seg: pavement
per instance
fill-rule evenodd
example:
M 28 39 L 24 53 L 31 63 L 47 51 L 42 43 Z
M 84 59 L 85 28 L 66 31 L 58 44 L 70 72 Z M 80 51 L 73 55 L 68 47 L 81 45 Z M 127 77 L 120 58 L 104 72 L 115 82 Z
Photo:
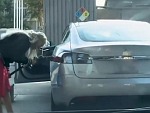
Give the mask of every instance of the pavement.
M 12 103 L 14 111 L 14 113 L 31 113 L 42 112 L 46 112 L 51 110 L 50 103 L 50 82 L 37 82 L 33 83 L 27 83 L 19 84 L 15 84 L 15 102 Z M 5 107 L 3 107 L 3 109 L 4 113 L 7 113 L 5 109 Z
M 15 84 L 15 102 L 12 103 L 14 111 L 14 113 L 35 113 L 39 112 L 43 113 L 46 112 L 51 111 L 51 103 L 50 96 L 51 90 L 50 81 L 46 81 L 48 82 L 39 82 L 29 83 Z M 125 96 L 122 96 L 118 97 L 102 97 L 98 99 L 92 98 L 84 98 L 80 100 L 76 103 L 72 103 L 68 110 L 93 110 L 120 109 L 126 109 L 139 107 L 149 107 L 150 105 L 150 96 L 141 96 L 143 97 L 135 96 L 129 96 L 123 97 Z M 7 113 L 4 107 L 3 106 L 4 113 Z

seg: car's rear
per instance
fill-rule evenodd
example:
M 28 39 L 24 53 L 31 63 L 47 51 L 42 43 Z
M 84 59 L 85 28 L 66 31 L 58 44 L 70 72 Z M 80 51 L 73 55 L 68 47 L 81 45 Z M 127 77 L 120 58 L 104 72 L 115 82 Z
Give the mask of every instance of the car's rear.
M 150 95 L 150 68 L 149 70 L 150 64 L 150 33 L 149 31 L 150 27 L 149 23 L 120 20 L 120 21 L 116 20 L 112 21 L 106 20 L 108 21 L 91 22 L 79 23 L 72 27 L 71 31 L 70 48 L 72 50 L 65 53 L 64 52 L 62 58 L 62 62 L 58 64 L 58 68 L 56 68 L 55 73 L 56 81 L 60 84 L 53 90 L 58 98 L 54 101 L 70 104 L 68 103 L 75 98 L 87 96 L 108 96 L 113 95 L 117 96 L 122 95 Z

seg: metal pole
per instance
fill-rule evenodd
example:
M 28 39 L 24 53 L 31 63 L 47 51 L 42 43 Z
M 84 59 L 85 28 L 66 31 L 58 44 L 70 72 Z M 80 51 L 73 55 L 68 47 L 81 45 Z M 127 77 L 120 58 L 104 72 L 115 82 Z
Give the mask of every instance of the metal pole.
M 16 4 L 17 2 L 16 9 L 17 10 L 16 13 L 17 13 L 16 18 L 16 28 L 18 28 L 18 0 L 15 1 L 17 1 Z
M 22 0 L 19 0 L 19 28 L 20 30 L 20 26 L 21 14 L 21 9 L 20 4 L 21 6 L 20 1 Z
M 23 31 L 23 8 L 24 10 L 23 4 L 23 0 L 21 0 L 21 10 L 22 8 L 21 13 L 21 28 Z
M 14 28 L 16 28 L 16 0 L 14 0 Z

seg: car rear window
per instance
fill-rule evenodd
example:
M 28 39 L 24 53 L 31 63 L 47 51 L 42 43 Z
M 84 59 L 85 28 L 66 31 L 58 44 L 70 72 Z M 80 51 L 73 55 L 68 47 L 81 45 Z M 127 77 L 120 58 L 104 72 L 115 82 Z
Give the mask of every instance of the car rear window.
M 95 25 L 88 27 L 90 26 L 83 26 L 77 27 L 77 30 L 79 34 L 79 36 L 82 40 L 87 41 L 96 42 L 100 42 L 107 41 L 105 42 L 118 41 L 150 41 L 150 35 L 149 28 L 150 30 L 150 25 L 146 24 L 147 25 L 135 26 L 129 25 L 123 26 L 115 25 L 109 26 L 111 25 L 99 25 L 93 26 Z

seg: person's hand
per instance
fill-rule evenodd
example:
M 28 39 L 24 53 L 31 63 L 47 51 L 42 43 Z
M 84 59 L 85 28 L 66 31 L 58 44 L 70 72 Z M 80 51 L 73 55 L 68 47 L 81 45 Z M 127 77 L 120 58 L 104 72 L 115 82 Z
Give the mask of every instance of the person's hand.
M 31 65 L 35 65 L 37 61 L 37 58 L 33 58 L 35 59 L 29 59 L 28 63 Z

